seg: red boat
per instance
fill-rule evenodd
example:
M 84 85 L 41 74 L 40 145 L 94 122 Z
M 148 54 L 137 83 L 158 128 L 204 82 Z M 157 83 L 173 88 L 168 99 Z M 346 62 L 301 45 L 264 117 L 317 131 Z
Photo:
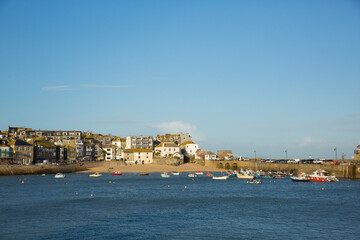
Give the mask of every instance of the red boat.
M 214 177 L 214 175 L 209 173 L 209 172 L 204 176 L 209 177 Z
M 110 174 L 112 175 L 122 175 L 122 172 L 114 172 L 112 173 Z
M 310 175 L 311 181 L 318 182 L 336 182 L 340 181 L 334 176 L 335 175 L 329 176 L 325 170 L 317 170 L 312 174 Z

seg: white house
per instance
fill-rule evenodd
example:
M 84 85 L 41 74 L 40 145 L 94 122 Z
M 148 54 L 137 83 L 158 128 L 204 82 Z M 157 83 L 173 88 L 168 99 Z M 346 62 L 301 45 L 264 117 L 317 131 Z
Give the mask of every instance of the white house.
M 194 156 L 199 147 L 197 146 L 199 145 L 191 141 L 187 141 L 181 144 L 181 148 L 183 149 L 183 154 L 186 156 Z
M 205 154 L 205 160 L 216 160 L 216 154 L 210 151 L 207 151 Z
M 103 150 L 106 151 L 106 155 L 104 160 L 107 161 L 111 161 L 113 158 L 113 150 L 112 146 L 105 146 L 104 145 Z
M 161 143 L 155 147 L 155 154 L 160 154 L 160 157 L 176 157 L 174 156 L 180 157 L 181 155 L 181 148 L 177 145 L 174 143 L 166 142 L 168 143 Z
M 120 137 L 117 137 L 113 138 L 111 143 L 112 145 L 113 150 L 112 151 L 113 159 L 118 160 L 120 160 L 123 156 L 122 157 L 123 152 L 122 149 L 122 145 L 121 138 Z

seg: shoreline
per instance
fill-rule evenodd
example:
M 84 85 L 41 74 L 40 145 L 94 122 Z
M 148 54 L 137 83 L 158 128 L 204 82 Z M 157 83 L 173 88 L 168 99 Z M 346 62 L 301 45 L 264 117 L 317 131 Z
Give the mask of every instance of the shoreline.
M 111 172 L 120 171 L 124 173 L 139 173 L 144 172 L 149 173 L 172 172 L 172 171 L 185 172 L 193 172 L 198 171 L 209 172 L 217 172 L 222 170 L 215 167 L 209 167 L 198 164 L 190 163 L 183 164 L 178 166 L 170 165 L 153 164 L 135 165 L 125 165 L 119 162 L 87 162 L 85 163 L 78 163 L 58 166 L 54 165 L 35 165 L 30 166 L 18 165 L 0 165 L 0 176 L 32 175 L 43 174 L 69 173 L 91 173 L 96 172 L 107 173 Z

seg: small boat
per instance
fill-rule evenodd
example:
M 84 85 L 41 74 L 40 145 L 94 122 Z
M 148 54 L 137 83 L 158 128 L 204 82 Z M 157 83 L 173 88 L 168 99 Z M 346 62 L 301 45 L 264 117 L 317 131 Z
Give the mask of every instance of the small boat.
M 291 179 L 292 181 L 297 182 L 310 182 L 311 180 L 311 178 L 309 176 L 302 172 L 301 172 L 296 176 L 292 176 Z
M 111 175 L 122 175 L 122 172 L 118 171 L 111 173 Z
M 188 174 L 188 178 L 189 177 L 193 178 L 198 176 L 197 175 L 193 173 Z
M 253 184 L 262 184 L 262 183 L 261 179 L 253 179 L 249 181 L 248 182 L 248 183 Z
M 91 174 L 90 173 L 89 177 L 100 177 L 103 175 L 98 172 L 95 173 Z
M 201 171 L 195 171 L 195 174 L 198 175 L 203 175 L 203 172 Z
M 170 175 L 166 172 L 165 172 L 161 174 L 161 177 L 164 178 L 170 178 Z
M 140 176 L 149 176 L 149 173 L 140 173 Z
M 58 178 L 65 178 L 66 176 L 66 175 L 62 173 L 58 173 L 53 177 Z
M 230 177 L 228 176 L 213 176 L 212 179 L 215 180 L 226 180 Z
M 209 173 L 209 172 L 204 176 L 209 177 L 214 177 L 214 175 Z
M 176 175 L 177 176 L 181 174 L 178 172 L 173 171 L 172 174 L 172 175 Z

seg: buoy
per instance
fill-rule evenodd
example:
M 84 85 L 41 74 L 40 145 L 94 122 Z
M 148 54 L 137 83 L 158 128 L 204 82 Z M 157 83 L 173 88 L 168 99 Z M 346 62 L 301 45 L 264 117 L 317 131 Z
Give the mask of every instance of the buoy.
M 49 186 L 51 186 L 50 183 Z
M 321 189 L 324 190 L 324 188 Z
M 168 185 L 168 189 L 170 186 L 171 185 Z
M 108 182 L 111 183 L 111 181 Z
M 93 194 L 89 195 L 92 197 L 93 197 Z
M 24 184 L 24 181 L 20 182 L 23 184 Z

